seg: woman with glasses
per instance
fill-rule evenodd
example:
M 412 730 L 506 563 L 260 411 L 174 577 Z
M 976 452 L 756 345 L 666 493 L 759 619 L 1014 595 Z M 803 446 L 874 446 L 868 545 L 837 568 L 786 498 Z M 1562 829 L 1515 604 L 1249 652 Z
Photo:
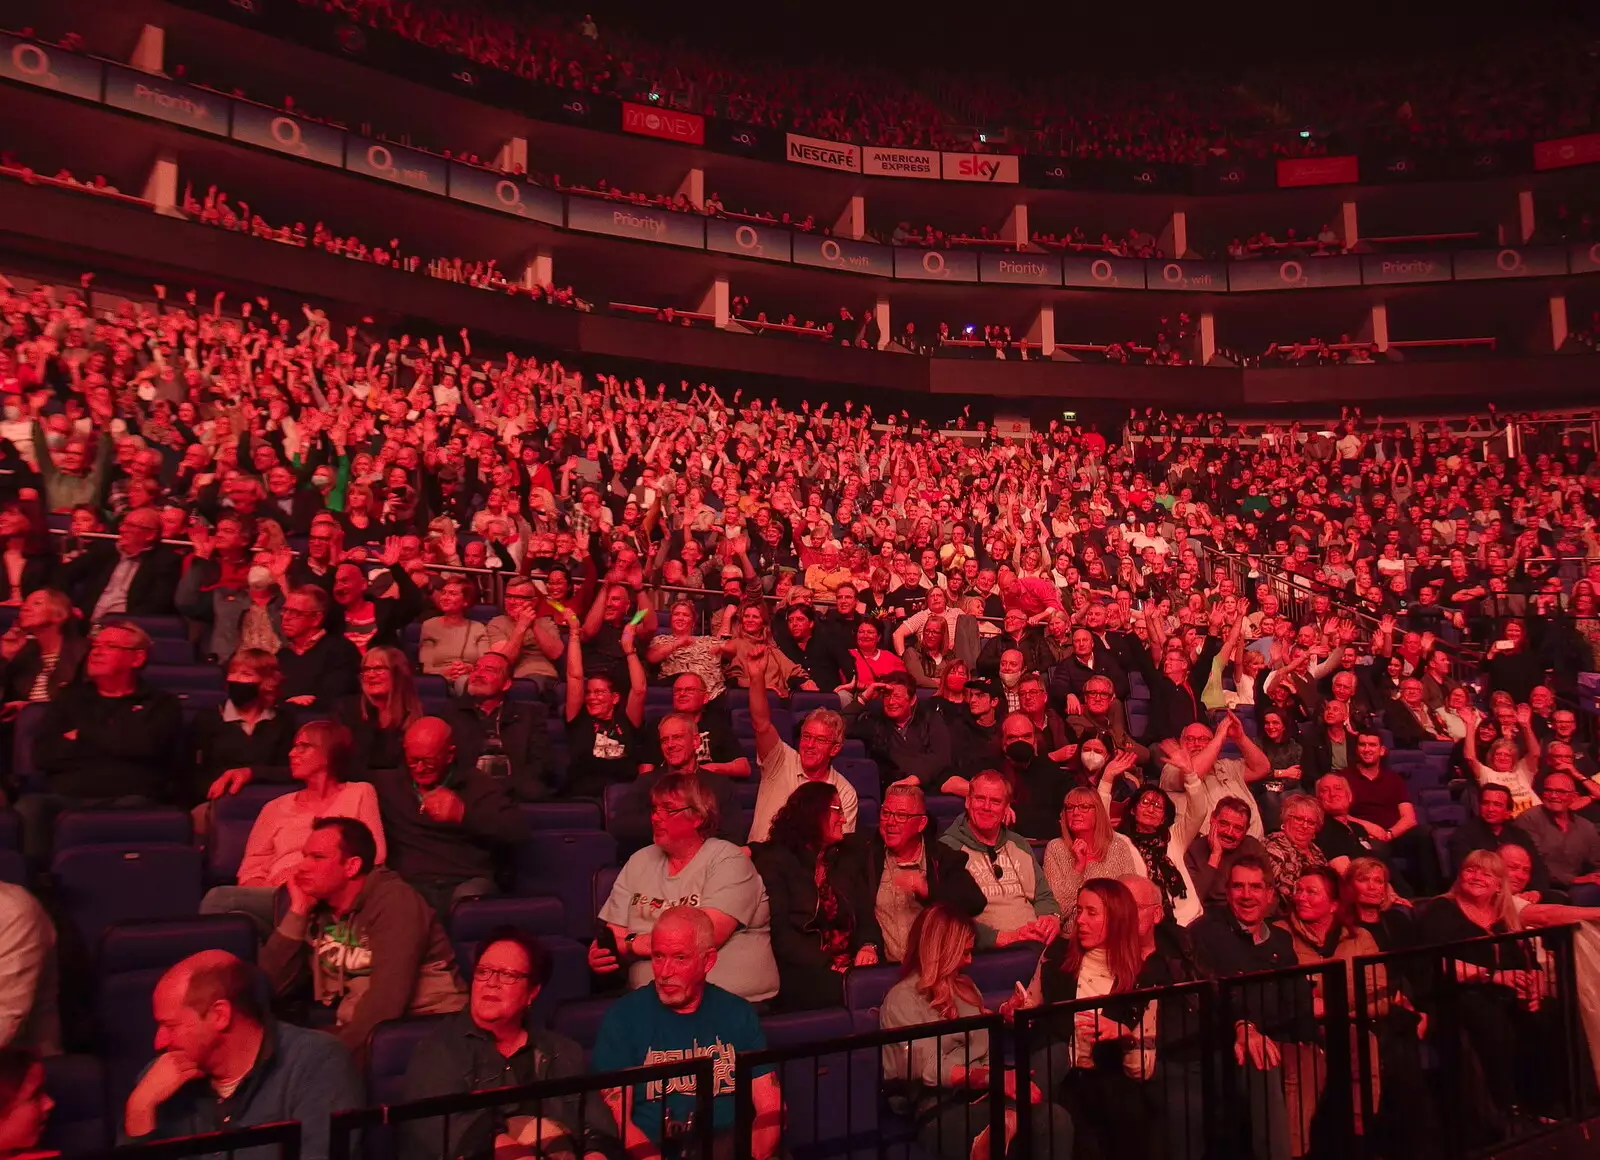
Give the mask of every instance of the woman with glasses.
M 273 896 L 278 887 L 284 885 L 302 860 L 302 850 L 315 822 L 322 817 L 346 817 L 361 821 L 371 832 L 376 843 L 378 864 L 385 862 L 386 850 L 376 790 L 369 782 L 351 782 L 353 747 L 349 730 L 334 721 L 313 721 L 299 728 L 288 754 L 289 774 L 301 788 L 266 803 L 252 826 L 237 874 L 237 885 L 214 887 L 202 900 L 201 913 L 242 913 L 254 921 L 264 939 L 273 925 Z
M 1145 864 L 1147 876 L 1160 891 L 1167 913 L 1184 927 L 1199 917 L 1203 909 L 1199 894 L 1188 874 L 1184 859 L 1188 848 L 1200 831 L 1207 815 L 1207 799 L 1198 779 L 1189 779 L 1185 784 L 1182 810 L 1168 793 L 1153 785 L 1142 788 L 1130 803 L 1118 830 L 1132 842 Z
M 668 616 L 668 632 L 657 634 L 648 644 L 645 655 L 649 662 L 658 666 L 659 676 L 664 684 L 687 671 L 699 675 L 705 685 L 708 702 L 717 700 L 725 690 L 721 647 L 716 637 L 697 634 L 698 610 L 692 601 L 680 598 L 672 603 Z
M 882 1069 L 892 1106 L 912 1116 L 921 1148 L 936 1160 L 981 1160 L 1013 1154 L 1018 1114 L 1016 1103 L 1020 1084 L 1030 1084 L 1031 1157 L 1073 1156 L 1073 1122 L 1064 1110 L 1048 1100 L 1029 1076 L 1008 1068 L 1002 1077 L 1005 1141 L 991 1140 L 992 1106 L 989 1099 L 993 1066 L 1005 1066 L 991 1057 L 988 1031 L 975 1029 L 896 1041 L 882 1047 Z M 882 1031 L 909 1028 L 987 1014 L 979 987 L 965 971 L 971 964 L 976 932 L 973 920 L 940 903 L 921 913 L 911 931 L 900 979 L 883 999 L 879 1020 Z
M 380 646 L 368 650 L 361 660 L 359 671 L 359 692 L 339 705 L 338 718 L 349 730 L 353 739 L 355 767 L 360 770 L 397 769 L 403 766 L 403 736 L 407 727 L 423 714 L 409 662 L 399 648 Z
M 1120 878 L 1127 875 L 1145 876 L 1146 869 L 1143 859 L 1127 836 L 1115 832 L 1100 793 L 1081 785 L 1067 792 L 1060 820 L 1061 836 L 1048 842 L 1044 856 L 1044 872 L 1069 927 L 1074 920 L 1078 895 L 1085 882 L 1098 878 Z
M 716 796 L 700 775 L 666 774 L 650 788 L 650 819 L 652 844 L 632 855 L 624 865 L 599 916 L 603 927 L 588 953 L 589 967 L 603 975 L 626 968 L 630 988 L 652 984 L 650 931 L 664 912 L 677 905 L 693 905 L 703 910 L 712 921 L 718 954 L 709 981 L 754 1003 L 771 999 L 779 990 L 779 977 L 770 939 L 769 901 L 764 884 L 751 859 L 740 847 L 716 837 L 720 819 Z
M 842 1006 L 844 973 L 852 966 L 876 965 L 880 956 L 881 937 L 875 915 L 877 883 L 870 880 L 864 843 L 845 838 L 843 807 L 833 783 L 813 780 L 795 789 L 773 819 L 768 841 L 751 845 L 751 857 L 764 882 L 770 902 L 773 952 L 779 964 L 780 988 L 775 1006 L 790 1011 Z
M 1325 817 L 1322 807 L 1313 796 L 1297 793 L 1286 796 L 1282 804 L 1281 829 L 1267 837 L 1265 848 L 1273 869 L 1274 880 L 1281 905 L 1291 907 L 1296 883 L 1302 874 L 1314 868 L 1326 866 L 1328 859 L 1317 844 L 1317 837 Z

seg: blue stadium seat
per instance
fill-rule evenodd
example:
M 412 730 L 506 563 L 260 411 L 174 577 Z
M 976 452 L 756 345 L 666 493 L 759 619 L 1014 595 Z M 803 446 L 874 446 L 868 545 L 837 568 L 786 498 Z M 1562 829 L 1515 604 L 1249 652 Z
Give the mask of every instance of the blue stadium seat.
M 270 783 L 266 784 L 254 783 L 244 787 L 238 793 L 219 797 L 213 804 L 211 830 L 206 849 L 206 882 L 211 885 L 228 884 L 234 882 L 247 845 L 249 834 L 261 810 L 268 802 L 297 789 L 294 785 Z
M 759 781 L 754 778 L 736 780 L 733 785 L 735 802 L 742 808 L 753 811 L 759 790 Z
M 861 797 L 858 801 L 858 814 L 856 832 L 867 833 L 876 830 L 879 820 L 880 804 L 875 798 Z
M 55 853 L 50 870 L 56 881 L 60 908 L 76 927 L 86 948 L 92 951 L 99 945 L 103 932 L 116 923 L 141 920 L 189 918 L 197 913 L 201 895 L 202 865 L 200 851 L 192 845 L 164 844 L 117 844 L 77 846 Z
M 591 914 L 597 916 L 610 895 L 620 872 L 620 867 L 611 866 L 598 869 L 594 875 L 592 897 L 593 903 Z
M 186 640 L 188 635 L 187 623 L 182 616 L 148 616 L 128 618 L 154 639 L 172 638 Z
M 1431 831 L 1441 870 L 1446 880 L 1453 880 L 1456 872 L 1450 852 L 1450 839 L 1454 831 L 1454 827 L 1445 825 L 1433 825 Z
M 1454 828 L 1464 823 L 1467 816 L 1466 808 L 1460 804 L 1452 802 L 1446 802 L 1441 804 L 1431 805 L 1426 811 L 1426 819 L 1432 825 L 1442 825 Z
M 562 830 L 597 830 L 602 828 L 602 812 L 599 806 L 591 802 L 543 802 L 539 803 L 522 803 L 519 807 L 531 831 Z
M 819 690 L 799 690 L 792 695 L 790 709 L 797 720 L 817 708 L 840 710 L 840 703 L 838 694 L 832 692 Z
M 593 936 L 594 916 L 590 909 L 595 871 L 617 863 L 617 840 L 603 830 L 543 831 L 516 847 L 516 893 L 527 895 L 550 895 L 559 898 L 566 910 L 567 934 L 583 942 Z
M 436 674 L 417 673 L 414 678 L 415 685 L 419 698 L 426 702 L 437 702 L 441 703 L 448 699 L 449 689 L 444 677 Z
M 25 706 L 16 719 L 13 734 L 12 773 L 14 781 L 22 793 L 41 792 L 45 789 L 44 776 L 35 763 L 33 756 L 34 739 L 38 733 L 47 709 L 47 704 L 38 703 Z
M 220 668 L 215 665 L 189 663 L 185 664 L 148 664 L 142 674 L 145 680 L 153 686 L 173 692 L 220 690 L 223 682 Z
M 779 1078 L 785 1106 L 784 1146 L 798 1160 L 811 1156 L 834 1156 L 864 1144 L 878 1127 L 881 1079 L 881 1054 L 877 1048 L 802 1057 L 779 1067 Z M 837 1008 L 765 1017 L 761 1023 L 769 1046 L 779 1048 L 843 1038 L 857 1031 L 849 1011 Z
M 501 614 L 502 610 L 494 604 L 475 604 L 468 609 L 467 615 L 470 620 L 486 624 Z
M 107 1114 L 105 1069 L 100 1058 L 88 1055 L 61 1055 L 45 1059 L 45 1088 L 55 1105 L 48 1119 L 40 1145 L 41 1149 L 58 1151 L 66 1156 L 97 1153 L 111 1146 L 116 1134 L 114 1125 Z
M 162 666 L 186 666 L 195 664 L 195 651 L 193 645 L 186 639 L 167 637 L 152 637 L 149 655 L 150 664 Z
M 453 944 L 474 946 L 495 927 L 510 925 L 540 937 L 560 936 L 565 932 L 565 912 L 560 900 L 552 897 L 510 897 L 467 898 L 455 904 L 450 913 L 448 924 L 449 935 Z
M 881 780 L 877 763 L 867 758 L 846 758 L 841 755 L 834 760 L 833 767 L 856 791 L 859 797 L 881 798 Z
M 108 1092 L 112 1107 L 120 1107 L 144 1066 L 153 1058 L 155 1028 L 150 996 L 161 975 L 178 961 L 202 950 L 221 949 L 253 963 L 258 939 L 252 922 L 240 915 L 179 917 L 164 921 L 118 923 L 107 928 L 100 946 L 95 999 L 95 1011 L 106 1061 Z
M 7 809 L 0 809 L 0 850 L 13 850 L 20 849 L 21 826 L 19 817 L 14 811 Z
M 1447 758 L 1454 752 L 1455 745 L 1454 741 L 1424 740 L 1420 747 L 1422 752 L 1429 755 Z
M 975 953 L 968 973 L 986 998 L 997 996 L 1001 998 L 1012 991 L 1014 984 L 1020 982 L 1025 985 L 1031 980 L 1038 964 L 1042 948 L 1035 944 L 1022 944 L 1017 947 Z
M 411 1017 L 385 1021 L 374 1027 L 369 1043 L 366 1073 L 366 1089 L 369 1100 L 375 1104 L 388 1105 L 402 1102 L 406 1070 L 418 1046 L 437 1024 L 451 1016 L 445 1015 Z M 376 1141 L 367 1140 L 369 1150 Z
M 189 814 L 181 809 L 151 808 L 147 809 L 106 809 L 70 810 L 59 815 L 55 824 L 53 850 L 59 852 L 79 846 L 129 844 L 189 844 L 193 841 L 192 822 Z
M 859 758 L 865 759 L 868 755 L 863 741 L 853 738 L 846 738 L 842 743 L 838 757 L 842 759 Z
M 853 1029 L 860 1034 L 878 1030 L 878 1015 L 883 999 L 900 977 L 900 966 L 893 964 L 883 964 L 878 966 L 853 968 L 846 972 L 844 988 L 845 1005 L 851 1016 Z
M 586 1058 L 592 1050 L 605 1014 L 617 997 L 608 995 L 574 1000 L 561 1004 L 554 1012 L 550 1021 L 551 1029 L 577 1042 L 584 1050 Z
M 935 836 L 944 832 L 964 811 L 964 799 L 953 795 L 935 794 L 925 798 L 930 821 L 929 833 Z

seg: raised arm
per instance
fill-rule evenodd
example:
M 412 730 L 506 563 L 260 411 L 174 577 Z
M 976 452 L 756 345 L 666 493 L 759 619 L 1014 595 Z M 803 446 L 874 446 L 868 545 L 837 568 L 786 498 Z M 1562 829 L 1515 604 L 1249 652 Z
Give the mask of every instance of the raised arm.
M 744 661 L 748 685 L 748 699 L 752 728 L 755 736 L 758 760 L 764 763 L 770 753 L 783 743 L 771 719 L 767 685 L 768 648 L 764 645 L 755 645 L 746 650 Z
M 577 614 L 568 609 L 566 613 L 570 630 L 567 648 L 566 679 L 567 692 L 565 709 L 567 721 L 573 721 L 583 709 L 585 680 L 581 653 L 582 643 L 580 624 Z

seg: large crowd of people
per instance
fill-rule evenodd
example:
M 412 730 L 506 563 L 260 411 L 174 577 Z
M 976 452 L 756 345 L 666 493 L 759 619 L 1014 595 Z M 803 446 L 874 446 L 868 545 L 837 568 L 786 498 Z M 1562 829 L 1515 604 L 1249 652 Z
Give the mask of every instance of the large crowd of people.
M 1578 675 L 1598 667 L 1600 460 L 1582 432 L 1515 440 L 1349 411 L 1330 422 L 1230 424 L 1223 416 L 1132 413 L 1120 432 L 1056 421 L 1009 437 L 963 421 L 946 429 L 857 402 L 790 407 L 705 385 L 653 383 L 427 336 L 340 327 L 323 311 L 170 294 L 93 310 L 82 284 L 0 288 L 0 491 L 0 674 L 13 741 L 8 786 L 30 875 L 49 867 L 57 821 L 70 812 L 179 806 L 205 844 L 247 790 L 282 787 L 256 814 L 234 880 L 205 894 L 202 912 L 246 916 L 275 1001 L 307 1000 L 317 1035 L 274 1015 L 239 958 L 213 950 L 175 965 L 154 991 L 155 1054 L 116 1116 L 133 1141 L 291 1118 L 308 1125 L 305 1156 L 324 1157 L 327 1112 L 362 1101 L 358 1072 L 375 1026 L 407 1015 L 446 1014 L 411 1062 L 406 1091 L 419 1097 L 577 1074 L 584 1050 L 529 1015 L 551 965 L 537 937 L 499 928 L 460 960 L 448 933 L 457 906 L 529 886 L 512 871 L 518 850 L 540 842 L 521 804 L 592 802 L 624 855 L 586 953 L 595 993 L 617 992 L 592 1045 L 595 1071 L 710 1053 L 722 1066 L 765 1043 L 759 1016 L 840 1006 L 851 972 L 896 963 L 903 974 L 880 1008 L 884 1028 L 978 1013 L 988 1002 L 964 971 L 972 952 L 1031 950 L 1039 963 L 1006 1010 L 1600 915 L 1600 775 Z M 681 1086 L 515 1116 L 423 1121 L 403 1144 L 420 1156 L 540 1153 L 546 1136 L 581 1136 L 583 1153 L 645 1155 L 684 1125 Z M 0 954 L 28 984 L 0 988 L 0 1095 L 42 1118 L 34 1059 L 84 1043 L 69 991 L 56 992 L 53 916 L 23 887 L 5 887 Z M 1110 1155 L 1108 1108 L 1134 1109 L 1151 1008 L 1091 1029 L 1080 1070 L 1112 1039 L 1132 1044 L 1097 1085 L 1035 1078 L 1032 1131 Z M 987 1044 L 928 1040 L 893 1058 L 935 1155 L 987 1154 L 987 1115 L 949 1093 L 987 1088 Z M 1313 1040 L 1269 1023 L 1242 1029 L 1238 1058 L 1315 1108 Z M 778 1154 L 783 1094 L 775 1071 L 754 1076 L 754 1156 Z M 1387 1079 L 1376 1115 L 1397 1140 L 1423 1121 L 1415 1089 Z M 1271 1116 L 1263 1156 L 1306 1155 L 1311 1144 Z M 727 1142 L 734 1101 L 719 1085 L 714 1130 Z M 1139 1155 L 1163 1155 L 1158 1113 Z

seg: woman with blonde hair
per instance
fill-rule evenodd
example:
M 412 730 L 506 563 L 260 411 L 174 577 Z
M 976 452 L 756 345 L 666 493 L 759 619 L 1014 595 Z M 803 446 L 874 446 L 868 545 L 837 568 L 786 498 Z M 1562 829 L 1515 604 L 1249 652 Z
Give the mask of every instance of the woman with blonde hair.
M 728 682 L 741 687 L 749 687 L 745 660 L 752 648 L 764 647 L 767 653 L 766 682 L 769 691 L 786 701 L 790 695 L 790 680 L 800 669 L 775 644 L 771 628 L 769 612 L 765 600 L 754 598 L 745 600 L 739 607 L 732 633 L 722 643 L 721 648 L 727 668 Z
M 1075 917 L 1076 901 L 1083 884 L 1094 878 L 1121 878 L 1128 875 L 1146 876 L 1145 863 L 1129 838 L 1115 831 L 1101 794 L 1087 787 L 1077 786 L 1066 793 L 1060 822 L 1061 837 L 1051 840 L 1046 848 L 1043 861 L 1046 878 L 1066 917 L 1065 930 L 1070 928 Z
M 338 718 L 349 728 L 353 738 L 356 764 L 359 769 L 397 769 L 403 766 L 402 738 L 406 728 L 423 714 L 410 663 L 400 648 L 378 646 L 368 650 L 362 660 L 359 672 L 360 691 L 339 705 Z
M 887 1044 L 882 1048 L 884 1080 L 903 1089 L 896 1102 L 903 1101 L 916 1120 L 920 1145 L 934 1160 L 985 1160 L 1007 1154 L 1015 1136 L 1018 1083 L 1033 1081 L 1011 1069 L 1004 1074 L 1006 1144 L 994 1150 L 990 1135 L 992 1112 L 988 1097 L 991 1074 L 989 1033 L 979 1029 L 944 1033 Z M 919 914 L 908 939 L 901 978 L 883 999 L 879 1020 L 882 1030 L 915 1027 L 986 1014 L 977 984 L 964 971 L 971 963 L 976 931 L 972 920 L 940 903 Z M 1066 1113 L 1032 1086 L 1031 1099 L 1033 1155 L 1068 1156 L 1072 1153 L 1072 1124 Z
M 681 597 L 671 603 L 667 617 L 668 631 L 654 636 L 645 649 L 645 659 L 657 666 L 663 684 L 686 672 L 696 673 L 704 683 L 708 701 L 713 701 L 725 691 L 721 646 L 715 637 L 696 634 L 698 611 L 693 601 Z

